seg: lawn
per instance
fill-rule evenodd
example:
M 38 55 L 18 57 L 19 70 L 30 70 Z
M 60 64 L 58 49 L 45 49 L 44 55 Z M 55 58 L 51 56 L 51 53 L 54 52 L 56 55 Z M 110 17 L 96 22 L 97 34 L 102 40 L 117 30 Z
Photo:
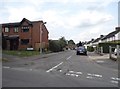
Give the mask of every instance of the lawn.
M 30 56 L 39 55 L 41 53 L 38 51 L 13 51 L 7 50 L 3 50 L 2 53 L 10 55 L 18 56 L 22 57 L 26 57 Z

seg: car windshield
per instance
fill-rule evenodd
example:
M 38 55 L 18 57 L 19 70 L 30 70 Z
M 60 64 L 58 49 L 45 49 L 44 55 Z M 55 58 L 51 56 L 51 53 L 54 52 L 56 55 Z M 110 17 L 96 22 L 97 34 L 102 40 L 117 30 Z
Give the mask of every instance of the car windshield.
M 84 47 L 80 47 L 77 49 L 81 50 L 85 50 L 85 48 Z

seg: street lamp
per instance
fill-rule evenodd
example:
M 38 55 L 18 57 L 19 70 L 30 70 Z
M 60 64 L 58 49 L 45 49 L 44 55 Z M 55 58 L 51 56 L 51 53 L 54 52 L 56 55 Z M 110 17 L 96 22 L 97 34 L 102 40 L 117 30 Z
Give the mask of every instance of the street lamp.
M 42 32 L 43 34 L 42 28 L 44 27 L 42 27 L 45 23 L 46 25 L 46 22 L 42 22 L 41 24 L 40 22 L 40 53 L 42 53 Z

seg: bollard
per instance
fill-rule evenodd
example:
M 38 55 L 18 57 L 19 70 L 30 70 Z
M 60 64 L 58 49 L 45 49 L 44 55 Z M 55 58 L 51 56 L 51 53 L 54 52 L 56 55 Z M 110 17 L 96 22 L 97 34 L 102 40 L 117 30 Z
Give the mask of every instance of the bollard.
M 109 57 L 111 60 L 112 49 L 111 45 L 110 47 L 109 45 Z
M 103 47 L 101 47 L 101 55 L 103 55 Z
M 117 45 L 117 59 L 120 59 L 120 55 L 119 51 L 120 49 L 119 45 Z

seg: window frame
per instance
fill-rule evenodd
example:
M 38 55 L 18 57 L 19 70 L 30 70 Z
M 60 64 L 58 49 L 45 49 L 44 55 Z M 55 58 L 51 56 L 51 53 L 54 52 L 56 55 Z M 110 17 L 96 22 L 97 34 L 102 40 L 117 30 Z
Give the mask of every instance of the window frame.
M 14 32 L 17 33 L 19 32 L 19 28 L 18 27 L 14 27 Z
M 29 26 L 22 26 L 22 32 L 29 32 Z
M 28 45 L 30 41 L 29 40 L 29 39 L 21 39 L 21 45 Z M 26 42 L 24 41 L 26 40 Z
M 9 33 L 7 32 L 11 32 L 10 31 L 9 27 L 5 27 L 4 30 L 4 32 Z

